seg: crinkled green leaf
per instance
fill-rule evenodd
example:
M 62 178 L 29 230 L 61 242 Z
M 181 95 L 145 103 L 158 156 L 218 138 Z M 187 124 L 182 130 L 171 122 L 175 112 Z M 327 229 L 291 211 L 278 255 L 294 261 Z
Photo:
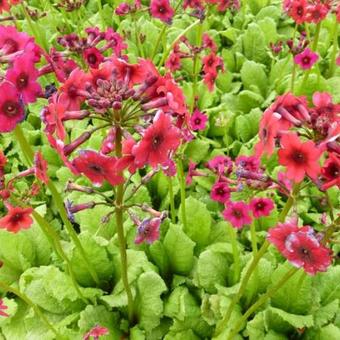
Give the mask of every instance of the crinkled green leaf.
M 210 214 L 210 213 L 204 204 L 191 196 L 185 199 L 186 211 L 186 227 L 184 227 L 184 232 L 199 246 L 203 246 L 207 244 L 209 240 L 209 236 L 211 228 L 211 224 L 212 220 Z M 182 215 L 180 213 L 180 221 L 183 225 Z
M 113 274 L 113 264 L 105 247 L 108 243 L 105 239 L 91 235 L 89 232 L 82 232 L 79 236 L 82 245 L 85 250 L 88 259 L 92 266 L 96 272 L 100 281 L 104 281 L 108 282 Z M 73 270 L 76 276 L 78 282 L 84 286 L 93 286 L 94 282 L 89 272 L 87 264 L 84 259 L 78 248 L 74 247 L 71 253 L 70 259 Z
M 197 163 L 201 162 L 206 156 L 208 152 L 209 148 L 209 143 L 205 141 L 197 139 L 195 139 L 187 145 L 186 150 L 185 152 L 188 157 L 188 158 Z
M 326 305 L 335 300 L 338 299 L 340 300 L 340 265 L 334 267 L 330 267 L 327 272 L 317 274 L 314 280 L 314 286 L 320 294 L 322 305 Z
M 252 109 L 257 108 L 262 104 L 264 100 L 262 96 L 259 94 L 252 91 L 247 90 L 243 90 L 243 91 L 239 93 L 237 100 L 237 109 L 242 112 L 247 113 L 252 110 Z M 249 140 L 251 136 L 249 138 L 247 137 L 246 136 L 245 141 Z M 252 130 L 258 127 L 258 125 L 257 125 L 250 130 Z M 249 130 L 250 127 L 248 125 L 247 129 Z
M 167 289 L 167 288 L 162 278 L 155 272 L 150 271 L 145 273 L 144 273 L 138 278 L 137 285 L 137 298 L 136 298 L 138 309 L 138 318 L 140 327 L 146 331 L 150 331 L 156 327 L 160 324 L 160 319 L 163 313 L 163 302 L 161 296 Z
M 252 110 L 249 114 L 241 115 L 240 115 L 236 117 L 235 126 L 236 135 L 241 141 L 246 142 L 248 141 L 257 134 L 259 122 L 262 115 L 262 112 L 259 110 Z
M 313 316 L 311 315 L 303 315 L 291 314 L 284 311 L 280 309 L 272 307 L 269 307 L 267 311 L 269 311 L 274 314 L 278 316 L 283 320 L 290 324 L 291 325 L 295 328 L 298 328 L 311 327 L 314 325 Z
M 82 301 L 73 285 L 70 277 L 55 267 L 51 266 L 42 266 L 38 268 L 31 268 L 27 270 L 21 275 L 19 283 L 20 290 L 28 296 L 33 302 L 47 311 L 57 314 L 79 311 L 84 307 L 84 301 Z M 91 298 L 97 297 L 101 295 L 101 291 L 93 288 L 80 288 L 81 291 L 84 297 Z
M 336 299 L 324 306 L 319 306 L 321 307 L 317 308 L 314 314 L 315 325 L 319 327 L 320 327 L 326 324 L 333 319 L 336 314 L 339 310 L 339 299 Z
M 184 232 L 180 226 L 178 225 L 171 224 L 163 242 L 169 258 L 171 268 L 175 273 L 180 274 L 185 274 L 189 273 L 192 268 L 194 259 L 193 251 L 195 244 Z
M 268 81 L 267 76 L 264 70 L 264 66 L 261 64 L 257 63 L 253 61 L 246 61 L 243 65 L 241 71 L 241 78 L 245 89 L 247 90 L 251 90 L 252 86 L 256 86 L 259 90 L 261 95 L 264 97 L 266 94 L 268 86 Z

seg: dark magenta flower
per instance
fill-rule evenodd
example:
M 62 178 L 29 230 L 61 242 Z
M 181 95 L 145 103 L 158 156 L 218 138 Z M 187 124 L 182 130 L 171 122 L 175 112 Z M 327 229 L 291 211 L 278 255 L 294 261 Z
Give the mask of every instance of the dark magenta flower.
M 223 214 L 224 219 L 228 221 L 232 224 L 233 227 L 237 228 L 241 228 L 245 225 L 249 224 L 252 222 L 252 218 L 249 214 L 250 210 L 249 206 L 245 203 L 241 201 L 237 202 L 233 202 L 229 201 L 231 202 L 226 203 L 226 207 L 222 214 Z
M 300 66 L 303 70 L 311 69 L 314 64 L 318 61 L 319 57 L 319 55 L 308 48 L 306 48 L 302 53 L 298 54 L 294 57 L 294 62 Z
M 338 186 L 340 189 L 340 156 L 334 153 L 330 153 L 329 156 L 321 170 L 322 176 L 324 180 L 324 183 L 322 187 L 323 190 L 326 190 L 333 186 Z
M 155 18 L 157 18 L 164 22 L 171 25 L 172 19 L 175 13 L 173 8 L 170 5 L 170 4 L 169 0 L 151 0 L 150 7 L 150 11 L 151 15 Z
M 215 183 L 211 189 L 211 191 L 210 196 L 212 200 L 219 202 L 224 204 L 225 203 L 229 201 L 230 197 L 230 189 L 227 183 L 219 181 Z
M 7 81 L 5 81 L 0 84 L 0 132 L 9 132 L 13 130 L 19 122 L 25 119 L 25 114 L 23 104 L 21 100 L 19 92 L 13 84 Z
M 192 130 L 196 131 L 200 130 L 204 130 L 206 128 L 206 124 L 208 120 L 208 118 L 205 114 L 201 112 L 196 108 L 190 118 L 190 123 Z
M 83 57 L 86 63 L 92 68 L 93 68 L 97 69 L 99 66 L 104 60 L 104 58 L 100 51 L 95 47 L 90 47 L 92 48 L 86 48 L 83 52 Z
M 267 198 L 253 198 L 250 203 L 250 207 L 252 211 L 254 217 L 257 218 L 264 216 L 269 216 L 271 212 L 274 208 L 274 204 L 272 200 Z

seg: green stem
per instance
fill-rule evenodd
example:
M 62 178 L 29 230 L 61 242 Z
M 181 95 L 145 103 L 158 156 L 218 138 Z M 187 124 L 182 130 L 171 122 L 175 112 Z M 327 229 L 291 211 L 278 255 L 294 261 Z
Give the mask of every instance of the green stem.
M 176 213 L 175 208 L 174 195 L 173 188 L 172 177 L 168 176 L 169 195 L 170 202 L 171 220 L 174 225 L 176 221 Z
M 219 335 L 228 325 L 230 318 L 235 307 L 243 295 L 245 291 L 246 287 L 251 276 L 257 266 L 258 263 L 262 257 L 266 252 L 270 245 L 270 244 L 266 239 L 263 244 L 252 261 L 241 282 L 239 290 L 235 295 L 231 302 L 225 315 L 221 321 L 217 325 L 215 333 L 215 336 Z M 291 196 L 288 199 L 279 217 L 279 222 L 283 222 L 290 210 L 294 202 L 294 198 L 299 189 L 299 185 L 296 185 Z
M 10 286 L 4 282 L 0 281 L 0 287 L 5 291 L 10 292 L 14 294 L 24 301 L 26 304 L 33 308 L 33 309 L 36 314 L 46 325 L 55 335 L 57 339 L 62 339 L 64 338 L 54 327 L 42 312 L 39 307 L 24 294 L 19 291 L 19 290 L 15 288 Z
M 74 230 L 72 225 L 67 216 L 67 214 L 62 198 L 60 194 L 51 180 L 49 180 L 47 186 L 51 193 L 53 200 L 57 207 L 59 214 L 68 233 L 75 245 L 77 247 L 87 266 L 88 271 L 96 284 L 99 285 L 99 279 L 97 274 L 89 260 L 87 255 L 78 237 L 76 232 Z M 18 142 L 29 165 L 33 164 L 34 151 L 28 142 L 19 124 L 15 130 L 15 135 Z
M 135 13 L 133 13 L 131 14 L 134 26 L 135 39 L 137 48 L 138 56 L 145 57 L 144 55 L 144 51 L 142 46 L 141 45 L 140 37 L 139 34 L 138 29 L 137 22 L 136 18 Z M 153 58 L 154 57 L 150 58 L 153 59 Z
M 101 0 L 97 0 L 98 7 L 99 13 L 101 20 L 102 26 L 103 24 L 103 30 L 105 27 L 105 19 L 104 15 L 103 8 Z
M 186 212 L 186 206 L 185 201 L 186 197 L 185 184 L 185 179 L 184 174 L 183 163 L 181 159 L 180 158 L 177 164 L 178 172 L 178 178 L 180 186 L 181 207 L 181 217 L 184 229 L 186 230 L 187 223 Z
M 248 309 L 244 315 L 240 318 L 227 339 L 228 340 L 232 340 L 240 330 L 243 324 L 248 318 L 251 315 L 269 299 L 299 270 L 298 268 L 291 268 L 282 278 L 279 282 L 270 289 L 255 303 Z
M 170 45 L 168 49 L 163 53 L 163 56 L 158 66 L 162 66 L 173 48 L 176 44 L 181 38 L 183 36 L 189 32 L 190 30 L 198 24 L 200 23 L 200 20 L 198 19 L 189 26 L 181 33 L 176 37 Z
M 293 67 L 291 81 L 291 91 L 294 95 L 294 89 L 296 74 L 296 65 L 294 61 L 293 62 Z
M 234 263 L 233 284 L 235 284 L 238 282 L 240 274 L 241 269 L 240 268 L 240 254 L 237 241 L 237 233 L 235 229 L 230 225 L 228 225 L 228 230 L 232 248 L 233 257 Z
M 338 28 L 339 24 L 337 21 L 337 19 L 335 15 L 335 20 L 333 28 L 333 48 L 331 54 L 330 60 L 330 64 L 328 76 L 330 79 L 334 74 L 336 65 L 336 61 L 338 45 Z
M 164 34 L 165 34 L 167 27 L 167 25 L 163 25 L 163 27 L 160 32 L 157 39 L 154 49 L 151 55 L 151 60 L 153 60 L 156 55 L 156 54 L 158 50 Z
M 120 253 L 121 261 L 121 271 L 122 281 L 127 295 L 128 305 L 128 318 L 131 325 L 134 319 L 134 303 L 132 293 L 129 285 L 128 276 L 128 267 L 126 245 L 126 240 L 124 234 L 123 220 L 124 202 L 124 184 L 117 185 L 115 208 L 116 225 L 119 244 Z M 115 149 L 116 155 L 118 158 L 122 157 L 122 132 L 121 128 L 118 124 L 116 128 Z
M 311 47 L 312 50 L 315 51 L 317 50 L 318 43 L 321 29 L 321 23 L 320 21 L 317 25 L 315 34 L 313 43 Z M 311 74 L 311 69 L 308 69 L 305 74 L 301 84 L 300 87 L 300 91 L 304 89 L 307 82 L 309 78 L 310 72 Z
M 88 303 L 87 299 L 84 297 L 76 280 L 75 274 L 74 274 L 71 263 L 64 251 L 60 242 L 58 235 L 55 231 L 50 225 L 40 214 L 35 211 L 33 211 L 32 215 L 37 222 L 40 227 L 49 240 L 51 245 L 58 257 L 66 263 L 67 269 L 72 281 L 73 285 L 79 296 L 87 305 Z

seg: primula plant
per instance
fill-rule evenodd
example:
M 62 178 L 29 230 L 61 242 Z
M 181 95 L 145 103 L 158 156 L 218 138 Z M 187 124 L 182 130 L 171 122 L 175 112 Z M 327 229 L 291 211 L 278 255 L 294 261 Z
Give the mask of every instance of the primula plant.
M 153 340 L 240 339 L 340 339 L 340 204 L 340 52 L 340 3 L 330 0 L 174 0 L 126 1 L 90 0 L 23 1 L 5 0 L 0 4 L 0 339 L 68 340 L 111 339 Z

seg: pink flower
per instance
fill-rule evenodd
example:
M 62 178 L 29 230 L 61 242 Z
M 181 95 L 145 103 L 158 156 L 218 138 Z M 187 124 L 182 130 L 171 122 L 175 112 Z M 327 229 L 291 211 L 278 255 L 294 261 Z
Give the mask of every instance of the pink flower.
M 192 130 L 196 131 L 200 130 L 204 130 L 206 127 L 206 125 L 208 118 L 205 114 L 201 112 L 196 108 L 193 113 L 190 119 L 190 123 Z
M 207 165 L 210 170 L 215 171 L 218 175 L 229 174 L 231 173 L 233 166 L 233 164 L 230 158 L 231 157 L 220 155 L 219 155 L 208 161 Z
M 150 7 L 150 12 L 152 16 L 159 19 L 164 22 L 171 25 L 172 19 L 175 13 L 173 8 L 170 5 L 170 4 L 169 0 L 151 0 Z
M 109 330 L 105 327 L 104 327 L 97 325 L 96 326 L 92 328 L 89 332 L 84 335 L 83 340 L 90 340 L 90 337 L 93 337 L 94 340 L 98 340 L 100 336 L 107 335 L 109 334 Z
M 12 54 L 19 51 L 23 50 L 27 47 L 29 43 L 33 43 L 33 38 L 22 32 L 18 32 L 16 28 L 11 26 L 1 26 L 0 24 L 0 52 L 4 54 Z
M 242 228 L 244 225 L 249 224 L 252 222 L 252 218 L 249 214 L 250 209 L 248 205 L 245 203 L 241 201 L 237 202 L 228 202 L 225 209 L 222 214 L 223 214 L 224 219 L 228 221 L 236 228 Z
M 251 172 L 256 172 L 260 170 L 260 161 L 258 157 L 254 156 L 238 156 L 235 162 L 237 166 Z
M 173 72 L 180 69 L 181 67 L 181 61 L 180 57 L 178 53 L 172 52 L 167 60 L 165 64 L 165 67 L 169 69 L 172 73 Z
M 133 149 L 132 153 L 135 157 L 135 162 L 138 166 L 142 166 L 148 164 L 155 168 L 156 167 L 165 163 L 169 157 L 169 153 L 176 150 L 180 143 L 180 131 L 174 126 L 172 124 L 170 116 L 160 112 L 156 117 L 152 125 L 146 129 L 142 139 Z
M 286 223 L 279 223 L 275 228 L 271 228 L 269 229 L 267 239 L 268 237 L 269 242 L 276 246 L 276 247 L 281 253 L 285 251 L 287 237 L 291 234 L 298 231 L 300 229 L 294 223 L 288 222 Z
M 227 183 L 225 182 L 217 181 L 213 186 L 211 190 L 210 196 L 212 200 L 219 202 L 224 204 L 225 203 L 229 201 L 230 195 L 230 189 Z
M 35 174 L 37 178 L 45 184 L 49 183 L 48 182 L 47 169 L 47 163 L 45 159 L 43 157 L 41 153 L 42 152 L 36 152 L 34 159 L 34 163 L 35 165 L 34 170 L 35 168 Z
M 161 222 L 161 218 L 153 218 L 151 219 L 147 218 L 149 219 L 144 219 L 139 225 L 137 229 L 137 235 L 135 241 L 136 244 L 140 244 L 143 242 L 148 242 L 146 243 L 151 244 L 154 242 L 159 239 L 159 230 Z
M 15 58 L 15 59 L 12 67 L 7 71 L 6 75 L 6 79 L 14 84 L 21 95 L 25 104 L 32 103 L 36 101 L 37 97 L 42 95 L 42 90 L 40 85 L 37 81 L 39 74 L 38 70 L 35 68 L 33 60 L 34 56 L 30 53 L 25 53 Z
M 253 198 L 250 203 L 250 207 L 252 211 L 254 217 L 257 218 L 264 216 L 269 216 L 271 212 L 274 208 L 274 204 L 272 200 L 271 199 L 263 198 Z
M 0 84 L 0 132 L 9 132 L 13 130 L 19 122 L 25 119 L 25 114 L 23 104 L 20 98 L 19 92 L 13 84 L 9 82 L 5 81 Z
M 28 229 L 32 225 L 33 221 L 31 214 L 34 210 L 32 208 L 28 208 L 14 207 L 8 204 L 6 206 L 8 210 L 7 215 L 0 219 L 0 228 L 6 229 L 11 232 L 16 233 L 22 229 Z
M 3 300 L 1 298 L 0 301 L 0 316 L 6 317 L 10 316 L 5 312 L 3 311 L 9 308 L 5 305 L 4 304 Z
M 307 69 L 311 69 L 314 64 L 318 61 L 319 57 L 319 55 L 308 48 L 306 48 L 302 53 L 298 54 L 294 57 L 294 62 L 299 65 L 300 65 L 301 68 L 305 70 Z
M 109 183 L 114 186 L 120 184 L 124 182 L 124 178 L 117 172 L 116 165 L 117 159 L 113 157 L 109 157 L 96 152 L 91 150 L 84 150 L 80 152 L 80 156 L 74 159 L 72 163 L 78 172 L 82 173 L 92 181 L 95 186 L 101 186 L 106 179 Z

